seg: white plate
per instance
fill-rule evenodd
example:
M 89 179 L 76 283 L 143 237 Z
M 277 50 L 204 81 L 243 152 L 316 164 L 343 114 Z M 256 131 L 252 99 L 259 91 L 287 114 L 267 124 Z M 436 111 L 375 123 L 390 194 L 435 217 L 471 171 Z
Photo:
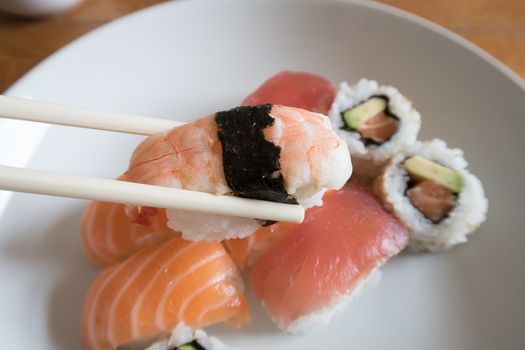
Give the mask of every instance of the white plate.
M 336 82 L 368 76 L 396 86 L 413 100 L 423 116 L 423 138 L 442 137 L 452 145 L 464 148 L 472 170 L 483 180 L 490 202 L 489 219 L 467 244 L 440 255 L 400 256 L 384 267 L 383 283 L 354 302 L 344 315 L 316 334 L 298 337 L 280 335 L 260 307 L 255 307 L 253 324 L 237 334 L 221 326 L 210 330 L 231 344 L 246 349 L 349 349 L 401 348 L 406 349 L 525 349 L 525 256 L 524 207 L 525 95 L 524 84 L 495 60 L 454 35 L 414 16 L 374 3 L 311 1 L 229 1 L 197 0 L 171 2 L 145 10 L 103 27 L 68 46 L 27 75 L 8 92 L 13 95 L 117 111 L 188 120 L 235 105 L 268 76 L 282 69 L 306 70 L 324 75 Z M 79 217 L 85 202 L 25 194 L 12 195 L 0 220 L 0 348 L 79 349 L 79 317 L 84 293 L 97 271 L 84 259 L 79 236 Z M 138 137 L 55 126 L 46 129 L 39 126 L 1 121 L 0 148 L 1 162 L 69 173 L 113 177 L 123 170 Z

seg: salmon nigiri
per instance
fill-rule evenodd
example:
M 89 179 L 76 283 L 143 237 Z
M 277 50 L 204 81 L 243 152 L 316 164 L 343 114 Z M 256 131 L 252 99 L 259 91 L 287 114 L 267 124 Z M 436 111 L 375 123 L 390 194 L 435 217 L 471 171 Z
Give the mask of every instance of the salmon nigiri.
M 252 266 L 256 260 L 274 244 L 280 240 L 285 234 L 287 232 L 296 225 L 294 224 L 283 222 L 277 222 L 275 224 L 261 228 L 248 237 L 226 240 L 222 242 L 239 269 L 243 271 Z
M 85 299 L 82 318 L 82 336 L 86 349 L 109 350 L 123 345 L 163 336 L 182 322 L 193 328 L 201 327 L 220 322 L 226 322 L 234 328 L 244 325 L 249 319 L 248 307 L 245 298 L 241 293 L 242 281 L 234 263 L 220 243 L 192 242 L 177 237 L 158 245 L 146 248 L 141 250 L 124 261 L 104 270 L 94 282 L 90 288 Z
M 91 262 L 98 266 L 105 267 L 122 260 L 144 247 L 150 246 L 174 237 L 180 234 L 168 228 L 165 209 L 146 207 L 128 207 L 123 204 L 96 201 L 92 201 L 84 211 L 81 222 L 81 231 L 85 251 Z
M 327 114 L 335 97 L 336 90 L 330 81 L 321 76 L 305 72 L 283 71 L 271 77 L 267 80 L 243 101 L 242 105 L 254 105 L 267 103 L 274 104 L 278 104 L 305 109 L 311 111 Z
M 291 333 L 303 332 L 328 322 L 341 309 L 337 307 L 357 290 L 377 268 L 402 250 L 408 244 L 408 235 L 405 227 L 383 209 L 379 201 L 367 191 L 355 185 L 350 184 L 338 191 L 326 194 L 323 207 L 310 208 L 303 223 L 286 228 L 287 232 L 256 261 L 251 272 L 251 284 L 256 298 L 261 301 L 281 330 Z

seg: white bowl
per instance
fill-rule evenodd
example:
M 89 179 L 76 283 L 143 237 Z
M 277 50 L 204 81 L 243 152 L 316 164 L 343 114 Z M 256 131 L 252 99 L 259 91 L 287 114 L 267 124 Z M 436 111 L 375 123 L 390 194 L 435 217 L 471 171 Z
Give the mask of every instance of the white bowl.
M 523 81 L 491 57 L 455 35 L 428 22 L 389 7 L 370 2 L 307 0 L 295 1 L 193 0 L 168 2 L 116 21 L 78 40 L 37 67 L 8 91 L 12 95 L 122 112 L 188 120 L 239 104 L 242 99 L 266 78 L 282 69 L 304 70 L 324 75 L 335 82 L 348 79 L 351 83 L 364 76 L 394 85 L 413 100 L 423 119 L 422 138 L 442 137 L 452 146 L 464 148 L 471 170 L 482 179 L 490 202 L 488 219 L 468 243 L 443 254 L 397 256 L 385 266 L 380 286 L 363 294 L 326 328 L 310 335 L 295 337 L 280 334 L 260 305 L 252 303 L 253 323 L 237 333 L 224 326 L 210 327 L 210 333 L 237 347 L 248 350 L 277 349 L 525 349 L 525 253 L 524 210 L 525 136 L 525 91 Z M 11 197 L 0 219 L 0 349 L 80 349 L 79 320 L 83 295 L 98 272 L 83 256 L 78 223 L 85 201 L 17 193 Z M 0 165 L 12 161 L 29 167 L 90 176 L 115 177 L 126 167 L 129 156 L 140 137 L 114 133 L 0 120 Z

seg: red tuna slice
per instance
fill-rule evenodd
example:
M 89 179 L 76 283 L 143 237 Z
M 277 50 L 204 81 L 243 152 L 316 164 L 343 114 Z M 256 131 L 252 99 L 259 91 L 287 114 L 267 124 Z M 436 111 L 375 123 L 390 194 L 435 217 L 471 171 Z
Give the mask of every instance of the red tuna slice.
M 304 72 L 283 71 L 273 76 L 267 80 L 256 90 L 243 101 L 242 105 L 274 104 L 300 108 L 315 112 L 327 114 L 335 97 L 336 90 L 330 81 L 323 77 Z
M 380 203 L 371 193 L 356 185 L 350 184 L 325 197 L 323 206 L 310 208 L 303 223 L 292 228 L 274 245 L 255 262 L 251 275 L 251 283 L 256 298 L 262 302 L 280 329 L 287 331 L 292 322 L 303 316 L 307 316 L 326 306 L 337 302 L 342 295 L 347 295 L 377 267 L 406 247 L 409 238 L 406 229 L 392 216 L 383 209 Z

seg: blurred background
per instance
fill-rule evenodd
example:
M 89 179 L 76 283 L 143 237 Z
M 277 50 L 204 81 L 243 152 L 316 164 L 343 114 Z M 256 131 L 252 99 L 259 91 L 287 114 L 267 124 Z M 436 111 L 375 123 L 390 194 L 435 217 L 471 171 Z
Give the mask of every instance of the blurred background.
M 160 3 L 167 0 L 0 0 L 0 92 L 4 91 L 22 75 L 49 55 L 80 36 L 112 20 L 143 8 Z M 381 2 L 421 16 L 441 25 L 464 37 L 485 50 L 507 65 L 525 79 L 525 0 L 379 0 Z

